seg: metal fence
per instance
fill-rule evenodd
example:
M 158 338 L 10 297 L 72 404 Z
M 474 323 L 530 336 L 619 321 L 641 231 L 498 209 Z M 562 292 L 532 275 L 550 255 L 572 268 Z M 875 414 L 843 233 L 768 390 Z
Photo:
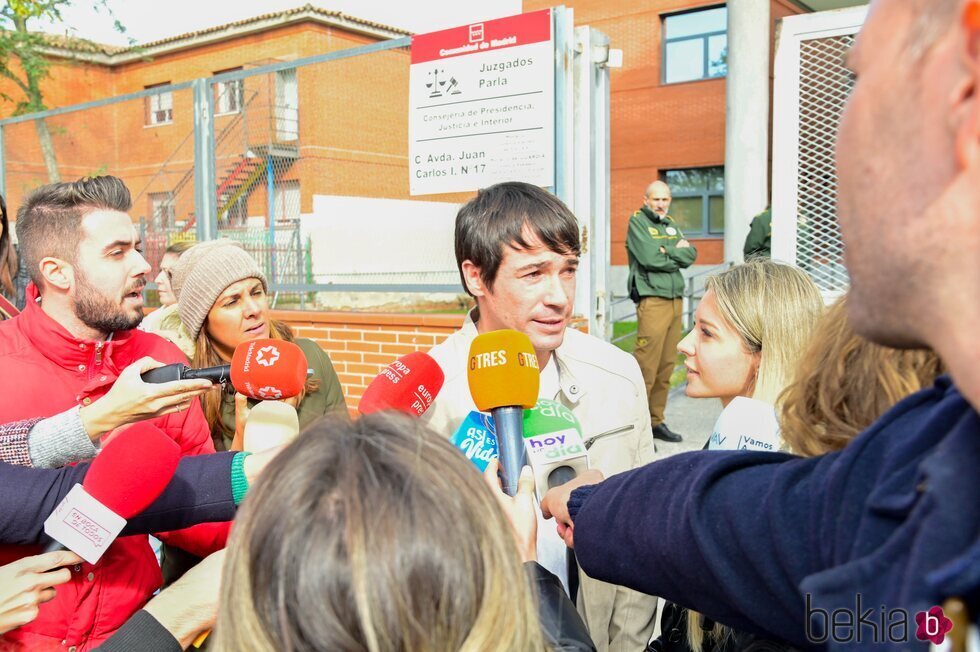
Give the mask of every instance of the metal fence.
M 53 179 L 48 163 L 54 160 L 61 179 L 75 179 L 86 175 L 111 174 L 121 177 L 130 189 L 153 279 L 165 248 L 179 241 L 228 237 L 241 243 L 263 266 L 281 307 L 333 307 L 330 299 L 342 291 L 388 302 L 391 294 L 422 293 L 452 298 L 461 292 L 452 249 L 452 221 L 457 206 L 473 193 L 411 198 L 408 189 L 408 123 L 409 37 L 329 52 L 288 62 L 251 61 L 234 71 L 188 82 L 150 88 L 141 92 L 0 121 L 0 189 L 15 208 L 32 189 Z M 405 218 L 414 212 L 426 214 L 418 223 Z M 39 136 L 46 126 L 48 141 Z
M 794 263 L 809 274 L 827 298 L 839 295 L 847 289 L 849 281 L 843 258 L 844 247 L 837 220 L 837 178 L 835 166 L 836 138 L 842 111 L 853 86 L 853 76 L 844 65 L 844 56 L 864 21 L 867 7 L 794 16 L 783 19 L 775 62 L 774 90 L 773 167 L 773 256 Z
M 682 329 L 686 332 L 692 329 L 694 324 L 694 315 L 705 292 L 705 282 L 708 277 L 716 275 L 732 267 L 733 262 L 726 262 L 721 264 L 700 269 L 685 278 L 685 288 L 683 294 Z M 628 305 L 632 306 L 632 300 L 627 296 L 619 296 L 613 295 L 611 303 L 612 310 L 617 316 L 610 321 L 614 323 L 628 323 L 637 321 L 635 308 L 626 311 L 618 310 L 617 306 Z M 611 342 L 615 344 L 626 340 L 636 335 L 636 326 L 634 322 L 631 327 L 611 338 Z

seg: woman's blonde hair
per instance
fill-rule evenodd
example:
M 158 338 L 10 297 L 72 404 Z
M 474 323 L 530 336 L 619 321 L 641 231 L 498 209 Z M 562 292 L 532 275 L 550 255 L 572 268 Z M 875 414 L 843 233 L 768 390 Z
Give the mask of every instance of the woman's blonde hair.
M 740 336 L 747 351 L 751 353 L 762 353 L 752 397 L 775 404 L 780 393 L 794 373 L 797 362 L 823 310 L 823 301 L 815 284 L 805 273 L 793 266 L 764 259 L 754 259 L 706 279 L 706 289 L 713 291 L 722 316 Z
M 191 366 L 198 369 L 223 365 L 227 362 L 221 358 L 207 331 L 207 321 L 205 321 L 194 344 L 194 351 L 191 357 Z M 207 392 L 200 397 L 202 408 L 213 438 L 234 436 L 234 432 L 224 424 L 221 414 L 222 394 L 217 392 Z M 286 323 L 275 320 L 270 320 L 270 338 L 292 342 L 294 338 L 291 328 Z M 300 403 L 306 394 L 314 392 L 320 388 L 321 382 L 319 378 L 309 377 L 300 398 Z M 230 384 L 227 391 L 234 391 Z
M 897 350 L 875 344 L 856 334 L 851 327 L 847 315 L 848 299 L 846 295 L 827 311 L 800 360 L 794 380 L 782 394 L 780 421 L 782 437 L 794 453 L 805 456 L 814 456 L 841 449 L 898 401 L 923 388 L 930 386 L 944 369 L 939 357 L 929 350 Z
M 776 405 L 784 388 L 794 374 L 799 360 L 823 311 L 824 305 L 818 289 L 809 276 L 796 267 L 766 259 L 757 258 L 731 268 L 706 280 L 706 290 L 713 290 L 721 316 L 739 334 L 746 350 L 751 353 L 761 353 L 759 366 L 751 397 Z M 687 643 L 696 652 L 702 651 L 705 633 L 700 613 L 687 610 Z M 731 629 L 715 622 L 709 636 L 719 648 L 731 634 Z
M 545 651 L 532 583 L 526 575 L 509 525 L 494 496 L 467 460 L 444 438 L 407 416 L 379 412 L 354 421 L 329 416 L 313 424 L 266 468 L 239 512 L 225 563 L 216 633 L 219 650 L 274 652 L 329 650 L 441 652 L 449 649 L 476 652 Z

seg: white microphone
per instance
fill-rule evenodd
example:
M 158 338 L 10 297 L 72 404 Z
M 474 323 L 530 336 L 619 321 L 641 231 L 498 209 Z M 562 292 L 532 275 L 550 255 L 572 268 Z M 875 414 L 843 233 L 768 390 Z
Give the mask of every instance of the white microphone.
M 243 433 L 243 450 L 254 453 L 259 452 L 293 441 L 299 433 L 299 423 L 296 409 L 289 404 L 281 401 L 260 401 L 250 411 L 246 421 Z
M 782 441 L 774 407 L 769 403 L 760 400 L 744 397 L 735 397 L 718 417 L 713 428 L 708 448 L 712 450 L 744 450 L 776 452 L 781 449 Z

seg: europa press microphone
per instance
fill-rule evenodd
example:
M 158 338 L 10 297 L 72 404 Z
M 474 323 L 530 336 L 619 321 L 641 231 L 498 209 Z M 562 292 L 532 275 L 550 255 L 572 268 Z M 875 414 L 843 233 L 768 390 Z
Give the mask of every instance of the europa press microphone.
M 97 563 L 125 526 L 128 519 L 139 514 L 160 496 L 172 478 L 180 460 L 180 447 L 154 425 L 144 421 L 130 426 L 111 439 L 93 461 L 82 483 L 75 485 L 44 523 L 44 531 L 52 540 L 45 548 L 44 552 L 65 549 L 73 551 L 91 564 Z
M 478 410 L 491 413 L 493 417 L 503 478 L 504 491 L 509 495 L 515 495 L 521 471 L 527 460 L 523 440 L 523 412 L 525 408 L 533 408 L 538 398 L 540 375 L 537 357 L 528 335 L 512 330 L 498 330 L 478 335 L 471 344 L 468 361 L 468 382 L 471 395 Z
M 201 369 L 193 369 L 181 364 L 172 364 L 153 369 L 141 374 L 141 378 L 147 383 L 162 383 L 185 379 L 207 379 L 214 383 L 223 383 L 230 380 L 236 391 L 256 400 L 276 400 L 299 395 L 305 385 L 308 374 L 308 364 L 302 349 L 296 344 L 283 340 L 265 338 L 246 341 L 236 347 L 231 364 Z
M 431 405 L 443 386 L 444 380 L 444 373 L 436 361 L 428 354 L 421 352 L 413 352 L 400 357 L 385 368 L 371 381 L 359 402 L 358 411 L 363 415 L 385 410 L 395 410 L 417 417 L 422 415 Z

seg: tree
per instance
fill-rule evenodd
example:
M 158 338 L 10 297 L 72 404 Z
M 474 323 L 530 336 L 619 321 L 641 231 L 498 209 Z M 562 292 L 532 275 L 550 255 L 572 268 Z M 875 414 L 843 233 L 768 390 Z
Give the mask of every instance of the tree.
M 71 4 L 74 0 L 5 0 L 0 7 L 0 76 L 7 78 L 22 92 L 23 97 L 19 99 L 0 92 L 0 98 L 15 104 L 13 115 L 23 115 L 46 110 L 41 84 L 49 75 L 50 62 L 44 54 L 49 43 L 45 35 L 31 30 L 29 23 L 36 20 L 46 20 L 56 24 L 63 22 L 61 10 Z M 38 119 L 34 121 L 50 182 L 61 181 L 50 131 L 44 119 Z M 108 0 L 93 0 L 93 9 L 100 12 L 104 10 L 114 22 L 115 29 L 121 33 L 125 32 L 125 28 L 114 16 L 108 5 Z

